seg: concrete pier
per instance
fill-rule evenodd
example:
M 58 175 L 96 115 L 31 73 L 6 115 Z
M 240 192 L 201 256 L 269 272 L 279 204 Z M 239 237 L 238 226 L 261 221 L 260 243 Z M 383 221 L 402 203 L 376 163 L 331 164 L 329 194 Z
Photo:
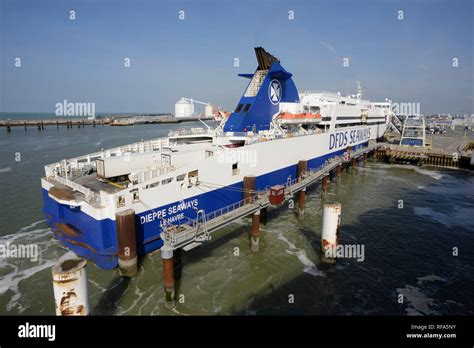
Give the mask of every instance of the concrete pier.
M 54 294 L 55 301 L 56 315 L 61 316 L 85 316 L 89 315 L 88 286 L 87 277 L 86 260 L 82 258 L 73 258 L 58 262 L 52 267 L 52 271 Z
M 118 254 L 119 272 L 121 276 L 132 277 L 137 274 L 137 262 L 138 260 L 137 255 L 136 240 L 135 217 L 135 213 L 132 209 L 128 209 L 115 214 L 116 222 L 116 232 L 118 248 Z

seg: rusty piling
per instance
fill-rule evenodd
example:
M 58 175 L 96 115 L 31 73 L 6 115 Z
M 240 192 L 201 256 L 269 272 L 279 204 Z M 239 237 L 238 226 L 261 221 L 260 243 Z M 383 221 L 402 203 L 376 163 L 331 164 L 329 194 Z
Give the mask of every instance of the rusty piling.
M 337 248 L 339 241 L 339 232 L 341 212 L 341 203 L 335 203 L 333 204 L 325 204 L 323 212 L 323 220 L 321 238 L 321 261 L 327 263 L 336 263 L 336 255 Z
M 299 192 L 298 207 L 298 216 L 299 220 L 304 218 L 305 204 L 306 192 L 306 188 L 304 188 Z M 305 176 L 307 171 L 307 161 L 305 160 L 300 160 L 297 165 L 297 175 L 298 181 L 302 180 Z
M 340 163 L 336 168 L 336 177 L 339 178 L 340 178 L 342 170 L 342 166 Z
M 173 251 L 170 247 L 163 246 L 160 250 L 162 259 L 163 269 L 163 276 L 165 299 L 165 306 L 169 309 L 175 308 L 175 281 L 174 274 L 173 255 Z
M 180 248 L 176 249 L 175 249 L 173 253 L 173 267 L 174 275 L 175 279 L 179 279 L 181 278 L 182 268 L 182 261 L 181 259 L 182 253 Z
M 321 190 L 322 194 L 326 193 L 329 185 L 329 175 L 325 175 L 322 179 L 321 184 Z
M 260 222 L 264 225 L 268 224 L 267 223 L 267 207 L 260 209 Z
M 85 259 L 81 258 L 72 258 L 57 263 L 52 267 L 53 285 L 56 311 L 56 315 L 61 316 L 84 316 L 89 315 L 89 307 L 87 283 L 87 263 Z
M 137 255 L 136 240 L 135 217 L 135 211 L 131 209 L 129 209 L 115 213 L 116 225 L 116 231 L 118 251 L 119 272 L 121 276 L 132 277 L 137 274 Z
M 259 236 L 260 210 L 259 210 L 252 215 L 252 222 L 251 235 L 252 233 L 251 240 L 251 248 L 252 252 L 258 252 L 259 250 Z
M 244 204 L 253 203 L 253 198 L 255 194 L 255 180 L 256 180 L 255 176 L 245 176 L 243 179 L 243 196 Z

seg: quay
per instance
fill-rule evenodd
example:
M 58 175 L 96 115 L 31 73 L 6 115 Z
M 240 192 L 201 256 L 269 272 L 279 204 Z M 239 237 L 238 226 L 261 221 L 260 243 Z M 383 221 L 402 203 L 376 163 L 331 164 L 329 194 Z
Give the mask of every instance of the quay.
M 396 144 L 384 143 L 384 145 L 376 150 L 374 155 L 376 159 L 391 163 L 412 164 L 422 166 L 431 166 L 453 168 L 457 168 L 474 169 L 474 132 L 470 131 L 463 132 L 450 130 L 445 134 L 440 134 L 429 136 L 427 146 L 423 147 L 403 146 Z
M 5 127 L 7 132 L 11 132 L 13 127 L 20 128 L 24 128 L 25 132 L 29 126 L 40 131 L 44 130 L 45 126 L 55 126 L 58 130 L 60 126 L 68 129 L 77 128 L 83 128 L 86 126 L 92 126 L 92 127 L 108 125 L 113 126 L 131 126 L 143 124 L 177 124 L 187 122 L 197 122 L 200 120 L 206 121 L 215 119 L 212 117 L 174 117 L 170 115 L 151 116 L 135 115 L 119 115 L 119 116 L 91 119 L 79 118 L 63 119 L 36 119 L 14 120 L 0 120 L 0 127 Z

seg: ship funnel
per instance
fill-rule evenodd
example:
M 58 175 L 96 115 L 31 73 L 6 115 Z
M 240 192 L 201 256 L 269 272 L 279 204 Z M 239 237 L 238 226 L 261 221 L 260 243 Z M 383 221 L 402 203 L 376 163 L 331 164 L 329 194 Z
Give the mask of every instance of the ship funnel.
M 292 74 L 287 71 L 280 65 L 280 61 L 261 47 L 256 47 L 255 52 L 258 64 L 256 71 L 252 74 L 239 74 L 239 76 L 251 79 L 249 83 L 234 111 L 229 117 L 224 126 L 224 132 L 244 132 L 266 130 L 270 129 L 270 125 L 272 120 L 272 116 L 279 111 L 279 105 L 281 102 L 290 103 L 295 103 L 299 102 L 299 97 L 298 92 L 292 78 Z

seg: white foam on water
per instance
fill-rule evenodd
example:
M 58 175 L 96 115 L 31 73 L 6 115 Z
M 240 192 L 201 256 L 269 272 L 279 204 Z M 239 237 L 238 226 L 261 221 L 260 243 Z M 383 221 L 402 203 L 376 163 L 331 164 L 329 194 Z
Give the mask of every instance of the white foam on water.
M 434 304 L 434 300 L 428 297 L 418 288 L 410 285 L 406 285 L 405 288 L 398 288 L 397 291 L 398 294 L 402 294 L 408 306 L 405 310 L 408 315 L 425 315 L 436 314 L 437 312 L 431 308 Z
M 2 295 L 9 290 L 13 291 L 14 294 L 7 305 L 7 311 L 9 311 L 16 307 L 19 308 L 20 313 L 26 309 L 18 302 L 21 298 L 21 294 L 19 288 L 19 283 L 25 280 L 30 278 L 36 274 L 48 268 L 50 268 L 56 263 L 67 259 L 77 257 L 71 250 L 58 259 L 54 260 L 48 260 L 42 264 L 31 267 L 26 269 L 20 270 L 16 267 L 14 272 L 11 272 L 0 279 L 0 295 Z
M 431 177 L 436 180 L 439 180 L 445 176 L 436 171 L 430 170 L 422 169 L 416 166 L 414 167 L 413 167 L 415 171 L 416 172 L 423 175 L 427 175 Z
M 392 164 L 380 164 L 381 167 L 388 168 L 396 168 L 400 169 L 413 170 L 418 173 L 420 174 L 429 176 L 436 180 L 438 180 L 446 176 L 439 173 L 440 172 L 430 169 L 421 169 L 420 167 L 412 165 Z
M 425 282 L 430 282 L 437 281 L 446 282 L 448 281 L 444 278 L 434 275 L 429 275 L 425 276 L 417 278 L 418 280 L 418 284 L 420 285 L 424 283 Z
M 474 216 L 472 213 L 472 208 L 458 208 L 452 211 L 445 213 L 439 212 L 431 208 L 427 207 L 414 207 L 414 213 L 418 216 L 428 219 L 441 224 L 449 228 L 455 226 L 470 227 L 474 227 Z
M 43 259 L 44 256 L 50 256 L 54 257 L 54 253 L 46 252 L 50 247 L 59 245 L 57 241 L 49 236 L 50 231 L 49 228 L 34 228 L 45 222 L 43 220 L 39 220 L 21 228 L 15 233 L 0 237 L 0 244 L 32 244 L 37 245 L 39 252 L 37 261 L 32 261 L 29 259 L 7 258 L 0 259 L 0 269 L 9 269 L 8 273 L 0 278 L 0 296 L 11 290 L 13 293 L 6 307 L 8 312 L 16 308 L 20 314 L 29 307 L 21 303 L 22 294 L 20 293 L 19 286 L 21 282 L 30 278 L 36 274 L 52 266 L 57 262 L 72 257 L 76 256 L 71 250 L 59 258 L 48 260 Z
M 13 169 L 10 167 L 4 167 L 6 168 L 2 168 L 0 169 L 0 173 L 5 173 L 10 171 Z
M 302 263 L 304 267 L 303 271 L 309 274 L 316 276 L 322 276 L 323 274 L 322 272 L 318 270 L 316 266 L 308 257 L 305 251 L 305 250 L 297 248 L 295 245 L 288 240 L 280 233 L 278 235 L 278 239 L 279 239 L 287 243 L 289 250 L 286 250 L 286 253 L 296 256 L 301 263 Z

